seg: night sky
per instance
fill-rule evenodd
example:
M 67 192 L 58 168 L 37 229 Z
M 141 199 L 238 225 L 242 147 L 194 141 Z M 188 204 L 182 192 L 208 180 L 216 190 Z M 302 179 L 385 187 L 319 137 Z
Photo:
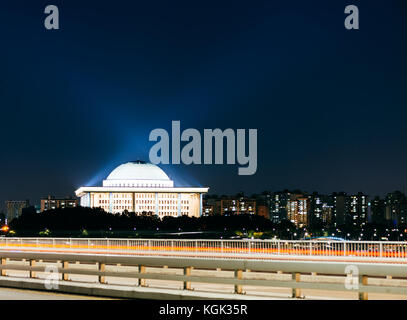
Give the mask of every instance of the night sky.
M 248 194 L 265 190 L 299 189 L 324 193 L 336 191 L 354 192 L 361 191 L 371 195 L 381 195 L 398 189 L 404 191 L 407 186 L 406 158 L 407 74 L 407 4 L 406 0 L 296 1 L 122 1 L 17 1 L 5 0 L 0 3 L 1 70 L 0 97 L 1 114 L 0 201 L 29 199 L 36 205 L 42 196 L 50 194 L 57 196 L 74 195 L 74 190 L 83 185 L 97 185 L 120 163 L 138 159 L 147 160 L 152 143 L 148 141 L 149 133 L 156 128 L 170 129 L 172 120 L 181 120 L 181 129 L 248 128 L 258 129 L 258 170 L 254 176 L 238 176 L 237 165 L 161 165 L 178 186 L 209 186 L 210 193 L 229 194 L 244 191 Z M 49 4 L 57 5 L 60 13 L 60 30 L 44 29 L 44 7 Z M 360 12 L 360 30 L 344 29 L 345 5 L 356 4 Z

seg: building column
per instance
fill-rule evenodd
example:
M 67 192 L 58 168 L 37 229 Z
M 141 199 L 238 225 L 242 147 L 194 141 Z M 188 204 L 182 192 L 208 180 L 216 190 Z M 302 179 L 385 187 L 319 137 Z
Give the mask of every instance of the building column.
M 91 207 L 90 198 L 90 192 L 86 192 L 88 193 L 84 193 L 86 194 L 82 196 L 80 202 L 81 206 L 86 207 Z M 47 205 L 47 208 L 44 208 L 48 210 L 49 208 L 49 202 Z
M 203 204 L 203 195 L 204 194 L 200 193 L 199 198 L 199 214 L 200 218 L 202 216 Z
M 178 217 L 182 216 L 181 215 L 181 193 L 179 193 L 177 194 L 178 198 Z
M 109 212 L 112 213 L 113 213 L 113 194 L 111 191 L 109 194 Z
M 155 213 L 157 217 L 159 214 L 159 209 L 158 205 L 159 207 L 158 198 L 158 194 L 156 191 L 155 196 L 155 206 L 156 204 L 155 209 Z

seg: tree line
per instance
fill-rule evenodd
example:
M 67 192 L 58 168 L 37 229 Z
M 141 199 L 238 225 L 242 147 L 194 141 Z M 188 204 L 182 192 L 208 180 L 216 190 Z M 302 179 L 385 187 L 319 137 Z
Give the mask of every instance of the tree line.
M 161 219 L 151 212 L 144 212 L 141 214 L 126 211 L 114 214 L 107 212 L 100 208 L 77 207 L 73 208 L 59 208 L 38 213 L 33 209 L 24 210 L 20 217 L 13 219 L 10 223 L 10 229 L 16 231 L 39 231 L 47 229 L 52 231 L 65 230 L 115 230 L 132 231 L 136 230 L 165 231 L 220 231 L 251 230 L 262 231 L 275 229 L 276 225 L 269 220 L 263 217 L 255 215 L 226 215 L 222 216 L 218 215 L 197 217 L 189 217 L 185 215 L 177 217 L 166 216 Z

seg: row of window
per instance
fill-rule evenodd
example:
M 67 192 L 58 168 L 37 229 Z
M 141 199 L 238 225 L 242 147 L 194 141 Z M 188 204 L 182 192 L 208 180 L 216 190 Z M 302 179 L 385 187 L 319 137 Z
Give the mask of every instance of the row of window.
M 135 204 L 153 204 L 156 202 L 153 200 L 135 200 Z M 113 200 L 112 204 L 132 204 L 132 201 L 130 200 Z M 174 200 L 159 200 L 158 203 L 161 204 L 178 204 L 178 201 Z M 101 199 L 100 201 L 99 199 L 99 204 L 108 204 L 110 203 L 109 201 L 111 200 L 105 200 Z M 185 200 L 183 200 L 179 203 L 184 204 L 189 204 L 189 201 Z M 249 210 L 251 209 L 250 207 Z
M 174 206 L 159 206 L 158 208 L 159 212 L 165 210 L 178 211 L 178 207 Z M 156 207 L 154 206 L 138 206 L 137 210 L 146 211 L 155 211 Z M 126 210 L 131 211 L 133 210 L 132 206 L 112 206 L 113 210 Z M 189 206 L 181 206 L 181 208 L 180 208 L 182 212 L 188 212 L 189 210 Z M 110 210 L 110 206 L 103 205 L 99 207 L 103 208 L 106 212 Z
M 148 199 L 155 199 L 156 195 L 155 193 L 135 193 L 135 198 Z M 161 199 L 176 199 L 178 198 L 178 194 L 170 193 L 158 193 L 157 197 Z M 113 193 L 112 196 L 115 199 L 130 199 L 132 198 L 132 194 L 130 193 Z M 94 196 L 102 198 L 107 199 L 111 198 L 109 193 L 99 193 Z
M 171 187 L 171 186 L 163 184 L 157 183 L 159 184 L 149 183 L 143 184 L 125 183 L 119 183 L 117 184 L 109 184 L 109 186 L 114 187 L 136 187 L 141 188 L 158 187 Z

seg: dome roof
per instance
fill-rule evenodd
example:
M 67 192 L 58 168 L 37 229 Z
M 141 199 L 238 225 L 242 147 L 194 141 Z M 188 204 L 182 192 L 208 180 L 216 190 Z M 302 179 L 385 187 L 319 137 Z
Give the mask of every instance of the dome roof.
M 103 186 L 120 186 L 127 187 L 125 186 L 138 187 L 164 187 L 173 186 L 173 183 L 167 175 L 162 169 L 157 166 L 153 164 L 140 161 L 133 161 L 121 165 L 115 168 L 103 182 Z
M 107 178 L 107 180 L 170 180 L 169 178 L 163 170 L 157 166 L 153 164 L 139 161 L 135 161 L 133 162 L 129 162 L 121 165 L 117 167 L 111 172 Z

